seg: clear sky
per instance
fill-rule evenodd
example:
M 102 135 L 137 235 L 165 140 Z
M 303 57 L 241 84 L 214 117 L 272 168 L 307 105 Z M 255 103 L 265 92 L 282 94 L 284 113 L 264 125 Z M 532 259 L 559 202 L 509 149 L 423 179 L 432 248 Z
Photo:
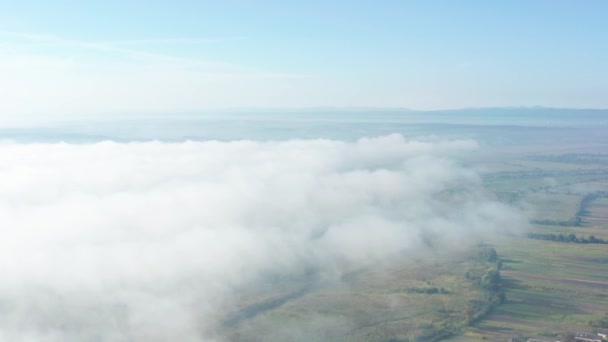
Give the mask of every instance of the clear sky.
M 497 1 L 420 1 L 344 0 L 324 1 L 182 0 L 166 1 L 142 0 L 66 1 L 0 0 L 0 116 L 178 112 L 220 108 L 345 107 L 398 107 L 425 109 L 500 106 L 536 106 L 608 108 L 608 1 L 513 0 Z

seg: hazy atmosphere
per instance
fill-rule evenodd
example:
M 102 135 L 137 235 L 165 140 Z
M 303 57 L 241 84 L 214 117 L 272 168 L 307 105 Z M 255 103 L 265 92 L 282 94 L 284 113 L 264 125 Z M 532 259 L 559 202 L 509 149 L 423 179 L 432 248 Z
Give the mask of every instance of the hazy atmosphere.
M 3 184 L 0 210 L 5 231 L 0 250 L 1 259 L 18 261 L 3 266 L 4 279 L 0 290 L 3 338 L 10 340 L 23 333 L 35 340 L 85 340 L 102 337 L 109 340 L 195 340 L 211 334 L 236 297 L 234 290 L 259 280 L 262 274 L 303 272 L 308 268 L 339 280 L 340 273 L 401 252 L 407 258 L 436 248 L 439 254 L 458 249 L 498 230 L 513 231 L 522 223 L 516 212 L 488 198 L 481 189 L 478 174 L 453 162 L 449 157 L 477 148 L 473 141 L 406 141 L 399 134 L 349 143 L 326 140 L 301 140 L 282 142 L 251 142 L 117 143 L 105 142 L 88 145 L 3 143 L 0 148 L 1 177 L 12 181 Z
M 608 327 L 606 257 L 608 242 L 608 48 L 608 2 L 600 1 L 306 1 L 83 1 L 0 1 L 0 341 L 57 342 L 190 341 L 194 342 L 331 341 L 399 342 L 442 341 L 565 341 L 579 333 L 599 334 Z
M 205 109 L 240 108 L 397 107 L 419 109 L 443 109 L 496 106 L 537 106 L 591 108 L 608 108 L 606 96 L 608 65 L 608 43 L 606 39 L 608 3 L 600 0 L 580 2 L 557 0 L 491 2 L 471 0 L 455 3 L 443 1 L 241 1 L 90 1 L 76 5 L 70 1 L 25 0 L 21 1 L 0 1 L 0 111 L 5 119 L 37 118 L 184 112 Z

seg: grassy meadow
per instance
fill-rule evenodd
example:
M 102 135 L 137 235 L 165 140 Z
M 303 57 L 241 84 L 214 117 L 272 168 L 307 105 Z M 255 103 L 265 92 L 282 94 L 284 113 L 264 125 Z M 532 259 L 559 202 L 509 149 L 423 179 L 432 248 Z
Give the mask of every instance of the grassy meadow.
M 264 310 L 245 321 L 227 328 L 226 334 L 231 340 L 246 341 L 261 341 L 258 336 L 264 336 L 264 341 L 417 341 L 439 340 L 460 332 L 466 324 L 466 318 L 463 312 L 468 303 L 483 297 L 484 291 L 477 284 L 477 279 L 489 266 L 474 254 L 462 254 L 458 260 L 436 259 L 431 264 L 421 260 L 393 260 L 345 275 L 338 281 L 322 281 L 305 294 L 298 296 L 271 310 Z M 466 270 L 470 275 L 465 278 Z

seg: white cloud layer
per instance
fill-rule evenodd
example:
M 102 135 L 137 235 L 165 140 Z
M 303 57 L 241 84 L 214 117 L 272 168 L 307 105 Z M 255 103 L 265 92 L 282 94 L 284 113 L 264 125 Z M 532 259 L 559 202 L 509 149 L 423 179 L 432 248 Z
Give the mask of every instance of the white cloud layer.
M 154 142 L 121 144 L 109 142 L 83 145 L 0 143 L 0 220 L 3 234 L 0 240 L 0 341 L 212 341 L 214 332 L 238 294 L 238 288 L 267 272 L 293 272 L 307 265 L 330 273 L 404 252 L 417 252 L 429 249 L 448 250 L 468 241 L 518 226 L 521 216 L 484 195 L 478 174 L 453 162 L 453 156 L 477 147 L 473 141 L 408 141 L 398 135 L 348 142 L 325 140 L 307 140 L 276 142 L 195 142 L 173 143 Z

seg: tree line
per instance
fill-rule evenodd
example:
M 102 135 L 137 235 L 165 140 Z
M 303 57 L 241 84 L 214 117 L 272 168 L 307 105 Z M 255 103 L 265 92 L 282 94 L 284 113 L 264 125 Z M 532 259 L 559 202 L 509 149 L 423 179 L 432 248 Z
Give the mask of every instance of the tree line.
M 532 233 L 528 233 L 528 237 L 532 239 L 545 240 L 560 242 L 571 243 L 580 243 L 585 244 L 589 243 L 596 244 L 608 244 L 608 242 L 600 238 L 596 238 L 593 234 L 586 238 L 584 236 L 580 237 L 576 236 L 576 234 L 561 234 L 563 233 L 555 234 Z
M 502 287 L 500 271 L 502 263 L 495 249 L 490 247 L 482 247 L 479 251 L 479 259 L 487 264 L 485 270 L 480 277 L 472 277 L 469 272 L 465 272 L 465 278 L 474 280 L 479 288 L 484 291 L 484 298 L 480 300 L 470 300 L 465 307 L 463 313 L 466 322 L 469 326 L 487 315 L 497 306 L 503 303 L 506 299 L 505 291 Z
M 410 339 L 410 341 L 422 341 L 429 342 L 442 341 L 481 319 L 491 312 L 496 306 L 504 302 L 506 298 L 500 274 L 500 270 L 502 263 L 497 252 L 493 247 L 479 247 L 478 255 L 474 258 L 475 265 L 464 273 L 464 278 L 471 282 L 475 286 L 483 291 L 483 298 L 469 300 L 463 308 L 462 315 L 463 320 L 458 322 L 447 319 L 437 326 L 430 324 L 425 328 L 426 330 L 420 335 Z M 438 294 L 450 292 L 442 288 L 430 287 L 424 287 L 420 288 L 408 288 L 407 291 L 413 293 Z M 447 315 L 447 310 L 437 310 L 438 313 Z
M 574 216 L 568 220 L 563 221 L 546 219 L 540 220 L 531 220 L 530 222 L 534 224 L 550 225 L 561 226 L 581 226 L 582 224 L 583 217 L 589 213 L 587 209 L 592 202 L 597 199 L 602 198 L 608 198 L 608 191 L 594 191 L 596 192 L 589 193 L 582 197 L 580 201 L 576 212 Z

